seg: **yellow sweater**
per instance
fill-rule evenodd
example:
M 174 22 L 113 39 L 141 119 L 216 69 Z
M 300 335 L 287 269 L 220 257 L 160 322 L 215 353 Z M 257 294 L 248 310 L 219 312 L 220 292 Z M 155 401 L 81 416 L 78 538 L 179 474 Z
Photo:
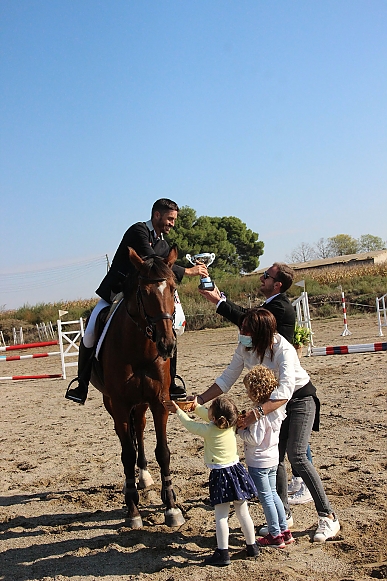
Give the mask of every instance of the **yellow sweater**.
M 215 464 L 226 466 L 239 462 L 237 451 L 236 431 L 235 427 L 224 429 L 219 429 L 214 423 L 209 420 L 207 407 L 197 405 L 195 412 L 199 417 L 207 422 L 206 424 L 193 420 L 183 411 L 179 407 L 177 414 L 181 422 L 186 428 L 189 431 L 204 438 L 204 461 L 206 465 L 210 467 Z

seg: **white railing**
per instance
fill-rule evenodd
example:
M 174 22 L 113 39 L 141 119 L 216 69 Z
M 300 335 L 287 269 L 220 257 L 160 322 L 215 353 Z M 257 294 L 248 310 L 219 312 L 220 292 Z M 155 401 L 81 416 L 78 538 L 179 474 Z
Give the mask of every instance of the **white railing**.
M 313 347 L 313 332 L 312 330 L 310 313 L 309 309 L 308 296 L 306 291 L 303 291 L 300 296 L 291 303 L 295 308 L 296 312 L 297 324 L 310 330 L 310 343 L 308 344 L 307 355 L 309 356 L 311 352 L 311 348 Z
M 379 334 L 379 336 L 383 336 L 382 326 L 386 327 L 387 325 L 386 301 L 387 293 L 380 297 L 381 298 L 376 297 L 376 308 L 378 320 Z

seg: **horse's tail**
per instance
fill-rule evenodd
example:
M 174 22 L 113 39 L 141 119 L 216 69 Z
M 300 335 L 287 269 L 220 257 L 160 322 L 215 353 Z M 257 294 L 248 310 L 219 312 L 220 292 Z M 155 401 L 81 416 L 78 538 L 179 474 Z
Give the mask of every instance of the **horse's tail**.
M 134 406 L 131 410 L 129 418 L 129 428 L 130 434 L 134 449 L 136 449 L 135 450 L 137 454 L 138 449 L 136 432 L 135 425 L 135 409 Z

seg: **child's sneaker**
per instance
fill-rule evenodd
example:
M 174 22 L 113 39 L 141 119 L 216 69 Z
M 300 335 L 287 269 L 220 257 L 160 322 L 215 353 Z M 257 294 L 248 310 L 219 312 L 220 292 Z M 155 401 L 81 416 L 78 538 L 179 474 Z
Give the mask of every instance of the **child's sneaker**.
M 263 537 L 267 536 L 268 532 L 269 532 L 267 523 L 265 524 L 259 528 L 257 535 Z M 290 513 L 286 515 L 286 522 L 288 529 L 292 528 L 294 525 L 293 518 L 291 514 Z
M 289 484 L 288 485 L 288 495 L 292 495 L 296 493 L 300 488 L 303 481 L 301 477 L 292 476 L 292 478 Z
M 295 542 L 295 540 L 292 535 L 290 530 L 286 530 L 281 533 L 282 534 L 285 545 L 289 545 L 294 542 Z
M 302 480 L 301 485 L 301 486 L 298 491 L 291 496 L 290 495 L 288 500 L 290 505 L 304 504 L 313 501 L 312 495 L 311 495 L 309 490 L 306 486 L 304 482 Z
M 269 533 L 264 537 L 260 538 L 257 542 L 259 546 L 264 547 L 269 547 L 278 548 L 282 549 L 285 548 L 285 543 L 282 534 L 278 535 L 279 536 L 274 537 Z
M 246 544 L 246 549 L 247 557 L 257 557 L 259 553 L 259 549 L 257 543 L 255 543 L 251 545 Z
M 324 542 L 328 539 L 336 536 L 340 529 L 340 525 L 338 520 L 335 516 L 334 521 L 328 517 L 319 517 L 318 527 L 317 528 L 314 537 L 314 542 Z
M 225 566 L 230 565 L 231 562 L 228 550 L 224 549 L 225 550 L 217 549 L 216 549 L 212 556 L 205 558 L 204 563 L 205 565 L 220 566 Z

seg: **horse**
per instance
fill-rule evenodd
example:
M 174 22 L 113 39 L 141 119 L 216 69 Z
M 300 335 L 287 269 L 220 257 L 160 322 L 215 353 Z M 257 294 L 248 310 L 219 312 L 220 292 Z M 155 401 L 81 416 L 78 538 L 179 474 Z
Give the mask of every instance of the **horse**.
M 135 268 L 135 274 L 127 277 L 124 283 L 122 300 L 112 318 L 99 354 L 99 362 L 94 359 L 91 382 L 103 395 L 104 406 L 113 419 L 115 430 L 121 444 L 121 458 L 125 475 L 124 493 L 127 510 L 126 524 L 132 528 L 141 528 L 143 523 L 138 507 L 139 501 L 138 491 L 154 483 L 148 471 L 144 445 L 145 414 L 149 406 L 153 416 L 156 438 L 155 456 L 160 468 L 162 486 L 161 498 L 166 507 L 164 515 L 165 524 L 171 527 L 181 526 L 185 521 L 181 511 L 176 505 L 176 496 L 173 489 L 170 468 L 170 451 L 168 447 L 166 429 L 169 412 L 162 402 L 170 399 L 169 390 L 171 380 L 170 361 L 176 351 L 176 337 L 173 326 L 175 305 L 174 296 L 176 281 L 171 268 L 177 258 L 177 249 L 174 245 L 166 259 L 155 256 L 142 259 L 133 249 L 128 247 L 129 257 Z M 139 472 L 139 480 L 136 487 L 135 473 L 136 459 Z

